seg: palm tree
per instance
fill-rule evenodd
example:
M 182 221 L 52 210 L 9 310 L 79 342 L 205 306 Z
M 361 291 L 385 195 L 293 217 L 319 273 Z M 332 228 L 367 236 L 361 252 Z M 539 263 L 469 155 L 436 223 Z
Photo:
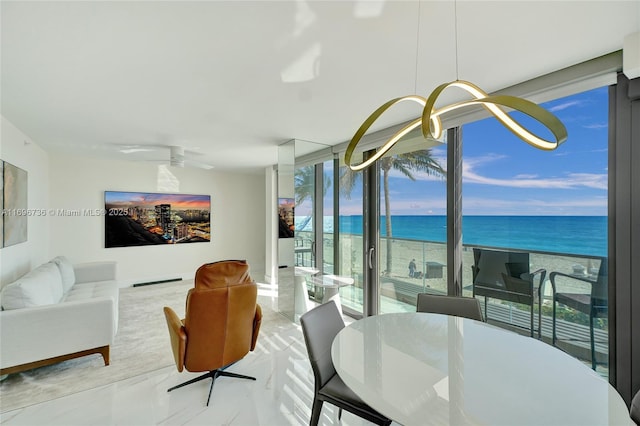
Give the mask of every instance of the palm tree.
M 391 273 L 392 259 L 392 228 L 389 187 L 389 174 L 391 170 L 396 170 L 413 181 L 417 180 L 412 172 L 423 172 L 431 176 L 446 177 L 446 172 L 436 159 L 432 155 L 430 149 L 416 151 L 385 157 L 379 160 L 381 169 L 383 174 L 383 183 L 385 210 L 386 238 L 387 249 L 386 256 L 386 274 Z M 340 177 L 340 190 L 348 199 L 357 181 L 362 174 L 358 172 L 351 171 L 348 167 L 344 167 Z
M 296 167 L 294 177 L 295 205 L 298 206 L 303 203 L 307 199 L 312 199 L 314 194 L 315 172 L 315 167 L 311 164 L 310 166 Z M 329 176 L 325 175 L 323 177 L 323 196 L 325 195 L 331 184 L 331 180 Z
M 295 206 L 299 206 L 301 204 L 307 199 L 313 199 L 314 189 L 315 170 L 314 166 L 303 166 L 295 169 L 294 178 Z
M 315 191 L 315 179 L 316 173 L 315 166 L 311 165 L 295 168 L 294 177 L 294 186 L 295 206 L 297 207 L 308 199 L 312 201 L 312 206 L 315 201 L 313 199 Z M 315 239 L 314 230 L 311 231 L 302 231 L 296 238 L 296 242 L 300 242 L 304 246 L 306 240 L 310 248 Z M 331 184 L 331 180 L 329 176 L 323 175 L 322 193 L 323 198 Z M 301 229 L 296 228 L 297 232 L 305 228 L 309 221 L 313 218 L 313 214 L 307 217 L 305 221 L 297 224 Z M 305 240 L 304 234 L 308 234 Z
M 357 182 L 361 179 L 362 175 L 362 171 L 353 171 L 348 167 L 340 167 L 339 184 L 339 189 L 340 193 L 348 199 L 351 199 L 351 194 Z

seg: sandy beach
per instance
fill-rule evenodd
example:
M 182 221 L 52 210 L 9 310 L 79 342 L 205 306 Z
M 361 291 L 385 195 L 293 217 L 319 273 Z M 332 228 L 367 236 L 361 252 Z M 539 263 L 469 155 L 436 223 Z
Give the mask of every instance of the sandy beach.
M 447 271 L 446 244 L 423 242 L 400 239 L 392 239 L 391 248 L 391 268 L 390 272 L 382 274 L 381 279 L 383 289 L 391 283 L 399 281 L 421 287 L 430 291 L 446 294 L 447 282 Z M 595 257 L 584 257 L 561 254 L 530 252 L 530 272 L 545 269 L 546 275 L 544 290 L 546 299 L 552 295 L 552 288 L 549 282 L 549 274 L 554 271 L 571 274 L 575 271 L 584 271 L 584 277 L 588 277 L 588 272 L 592 273 L 591 277 L 595 278 L 601 261 Z M 362 248 L 362 236 L 342 235 L 340 242 L 341 267 L 340 274 L 353 277 L 358 281 L 363 269 Z M 472 266 L 474 262 L 472 247 L 463 246 L 462 278 L 464 295 L 471 296 L 472 280 Z M 589 292 L 589 284 L 574 280 L 558 280 L 558 284 L 566 291 Z M 379 264 L 382 271 L 387 268 L 387 241 L 383 239 L 380 246 Z M 423 274 L 420 278 L 409 278 L 409 262 L 414 259 L 417 266 L 416 271 Z M 324 248 L 325 258 L 332 258 L 333 246 L 325 244 Z

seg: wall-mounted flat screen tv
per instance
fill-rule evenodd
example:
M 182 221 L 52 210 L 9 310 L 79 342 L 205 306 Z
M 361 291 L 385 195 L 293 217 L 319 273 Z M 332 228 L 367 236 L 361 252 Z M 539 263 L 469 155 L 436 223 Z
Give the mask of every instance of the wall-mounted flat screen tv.
M 210 195 L 203 195 L 105 191 L 105 248 L 118 247 L 206 242 L 210 242 Z

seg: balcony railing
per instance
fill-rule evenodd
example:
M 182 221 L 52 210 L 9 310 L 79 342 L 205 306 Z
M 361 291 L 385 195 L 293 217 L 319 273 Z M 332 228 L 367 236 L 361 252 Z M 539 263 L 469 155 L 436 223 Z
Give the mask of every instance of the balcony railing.
M 380 276 L 381 312 L 415 311 L 417 293 L 447 294 L 447 255 L 445 243 L 391 238 L 391 268 Z M 545 269 L 547 273 L 543 291 L 541 323 L 541 339 L 550 343 L 552 338 L 552 287 L 548 279 L 551 272 L 589 276 L 596 274 L 601 258 L 581 255 L 510 248 L 482 247 L 495 250 L 529 252 L 530 270 Z M 557 304 L 556 320 L 557 346 L 574 356 L 590 363 L 590 339 L 589 316 Z M 362 311 L 362 236 L 348 234 L 340 234 L 341 265 L 338 273 L 355 278 L 355 286 L 340 288 L 342 306 L 358 311 Z M 530 333 L 530 306 L 489 298 L 487 305 L 488 322 L 526 334 Z M 599 366 L 608 363 L 608 320 L 597 318 L 594 329 L 596 356 Z M 472 297 L 472 282 L 473 248 L 480 246 L 463 245 L 462 274 L 463 296 Z M 312 266 L 311 250 L 302 242 L 296 258 L 299 266 Z M 324 273 L 333 273 L 334 268 L 332 263 L 334 244 L 324 241 L 324 258 L 331 260 L 324 265 Z M 383 236 L 380 246 L 379 262 L 383 270 L 387 264 L 387 243 Z M 571 284 L 571 292 L 589 293 L 589 284 L 576 281 Z M 409 263 L 414 258 L 417 266 L 415 277 L 409 277 Z M 538 324 L 538 306 L 534 306 L 536 337 Z M 297 232 L 296 237 L 303 241 L 310 241 L 310 237 Z M 314 294 L 314 288 L 310 287 L 310 294 Z

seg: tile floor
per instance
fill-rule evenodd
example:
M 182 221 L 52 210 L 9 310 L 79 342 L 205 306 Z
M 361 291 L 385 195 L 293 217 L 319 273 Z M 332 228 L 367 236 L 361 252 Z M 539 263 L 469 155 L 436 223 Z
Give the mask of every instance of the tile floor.
M 258 348 L 228 370 L 256 377 L 256 381 L 243 380 L 223 377 L 216 380 L 209 407 L 205 407 L 210 381 L 206 380 L 167 393 L 168 388 L 197 376 L 197 373 L 179 372 L 173 366 L 97 388 L 5 413 L 0 416 L 0 423 L 8 425 L 234 425 L 308 425 L 310 415 L 313 389 L 313 376 L 308 360 L 300 327 L 293 323 L 286 322 L 275 329 L 260 334 Z M 343 413 L 341 423 L 337 418 L 337 409 L 325 403 L 320 421 L 320 425 L 365 425 L 370 423 L 348 413 Z

